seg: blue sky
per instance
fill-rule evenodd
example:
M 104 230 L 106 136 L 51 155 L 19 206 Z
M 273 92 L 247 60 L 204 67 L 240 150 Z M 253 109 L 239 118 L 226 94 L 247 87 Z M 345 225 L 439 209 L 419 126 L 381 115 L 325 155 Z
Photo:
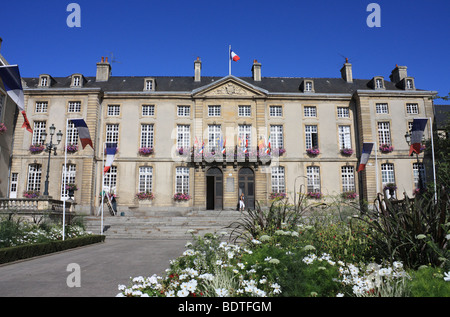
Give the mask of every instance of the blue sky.
M 384 76 L 387 81 L 396 64 L 408 67 L 408 75 L 414 77 L 417 88 L 437 91 L 441 96 L 450 93 L 450 0 L 385 0 L 381 1 L 347 0 L 296 1 L 240 0 L 219 1 L 215 0 L 89 0 L 70 1 L 58 0 L 15 0 L 1 3 L 0 35 L 3 39 L 1 53 L 10 64 L 19 64 L 22 77 L 34 77 L 45 72 L 55 77 L 81 73 L 87 76 L 95 76 L 96 64 L 104 56 L 114 56 L 112 75 L 149 76 L 194 76 L 194 59 L 198 56 L 202 59 L 202 76 L 226 76 L 228 72 L 228 46 L 232 44 L 233 49 L 242 59 L 233 65 L 233 76 L 251 76 L 251 66 L 254 59 L 262 63 L 262 76 L 311 77 L 338 77 L 345 57 L 353 64 L 354 78 L 370 79 L 374 76 Z M 70 13 L 65 10 L 70 2 L 77 2 L 81 8 L 81 28 L 69 28 L 65 21 Z M 379 3 L 381 27 L 370 28 L 366 22 L 368 16 L 367 7 L 372 2 Z

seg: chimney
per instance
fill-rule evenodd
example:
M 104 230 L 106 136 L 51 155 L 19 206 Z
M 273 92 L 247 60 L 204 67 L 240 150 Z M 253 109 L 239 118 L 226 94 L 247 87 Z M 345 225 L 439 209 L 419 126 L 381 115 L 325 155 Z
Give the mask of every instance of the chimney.
M 255 59 L 253 64 L 252 69 L 253 80 L 256 81 L 261 81 L 261 63 L 258 63 L 256 59 Z
M 346 61 L 340 71 L 341 71 L 341 76 L 347 83 L 351 83 L 353 82 L 352 69 L 352 64 L 348 62 L 348 58 L 346 58 Z
M 392 71 L 390 76 L 389 77 L 391 81 L 392 82 L 396 84 L 403 80 L 403 79 L 407 77 L 407 67 L 405 66 L 400 66 L 396 65 L 396 67 Z
M 196 82 L 200 82 L 201 80 L 201 61 L 199 57 L 197 57 L 197 58 L 194 62 L 194 73 L 195 73 L 194 77 L 194 81 Z
M 103 56 L 101 59 L 101 62 L 97 63 L 97 69 L 96 78 L 96 82 L 103 82 L 108 81 L 110 76 L 111 76 L 111 66 L 108 62 L 108 58 L 106 56 L 106 60 Z

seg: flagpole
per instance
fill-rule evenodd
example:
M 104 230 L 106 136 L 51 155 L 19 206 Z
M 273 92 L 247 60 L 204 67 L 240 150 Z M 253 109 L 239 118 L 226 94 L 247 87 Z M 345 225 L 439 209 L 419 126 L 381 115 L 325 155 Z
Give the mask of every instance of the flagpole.
M 101 205 L 101 235 L 103 235 L 103 221 L 104 197 L 104 175 L 105 177 L 104 168 L 104 158 L 105 146 L 105 142 L 103 143 L 102 160 L 103 165 L 102 168 L 102 189 L 101 196 L 102 194 Z
M 231 45 L 229 45 L 229 52 L 228 56 L 229 64 L 229 74 L 231 77 Z
M 379 175 L 378 168 L 377 151 L 378 153 L 377 149 L 378 145 L 377 147 L 377 142 L 374 143 L 375 147 L 375 167 L 376 171 L 375 169 L 376 175 L 376 194 L 378 193 L 379 187 Z
M 65 221 L 66 201 L 66 195 L 67 175 L 67 150 L 68 130 L 68 124 L 69 120 L 70 119 L 66 118 L 66 127 L 65 148 L 64 168 L 63 179 L 63 191 L 64 195 L 63 200 L 63 238 L 62 236 L 63 242 L 65 239 Z
M 431 137 L 432 153 L 433 170 L 434 186 L 434 194 L 435 204 L 437 201 L 437 193 L 436 176 L 435 163 L 434 146 L 433 133 L 432 128 L 432 124 L 431 117 L 429 117 L 430 123 L 430 133 Z M 418 165 L 419 172 L 420 174 L 420 168 Z

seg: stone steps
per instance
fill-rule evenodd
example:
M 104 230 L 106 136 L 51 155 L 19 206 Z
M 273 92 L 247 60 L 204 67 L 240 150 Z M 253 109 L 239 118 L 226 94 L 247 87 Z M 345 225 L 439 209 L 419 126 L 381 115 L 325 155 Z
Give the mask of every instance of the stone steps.
M 166 212 L 133 212 L 133 215 L 116 216 L 104 215 L 103 219 L 104 235 L 109 238 L 140 239 L 189 239 L 191 235 L 190 231 L 194 231 L 200 235 L 208 233 L 232 232 L 226 227 L 243 216 L 239 211 L 221 211 L 207 210 L 200 211 L 178 212 L 174 211 Z M 101 216 L 85 216 L 85 223 L 86 230 L 95 233 L 101 233 Z

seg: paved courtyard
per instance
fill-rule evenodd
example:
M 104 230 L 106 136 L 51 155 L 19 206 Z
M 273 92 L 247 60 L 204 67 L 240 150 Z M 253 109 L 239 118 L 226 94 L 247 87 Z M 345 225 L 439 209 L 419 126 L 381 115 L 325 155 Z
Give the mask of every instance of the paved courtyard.
M 0 297 L 112 297 L 119 293 L 117 286 L 121 284 L 129 285 L 130 277 L 143 276 L 150 276 L 154 274 L 162 275 L 165 269 L 169 267 L 169 261 L 179 256 L 185 250 L 185 246 L 188 240 L 166 240 L 110 239 L 106 238 L 105 242 L 10 264 L 0 265 Z M 69 287 L 66 280 L 73 281 L 69 276 L 75 271 L 70 268 L 72 263 L 80 267 L 80 287 Z

